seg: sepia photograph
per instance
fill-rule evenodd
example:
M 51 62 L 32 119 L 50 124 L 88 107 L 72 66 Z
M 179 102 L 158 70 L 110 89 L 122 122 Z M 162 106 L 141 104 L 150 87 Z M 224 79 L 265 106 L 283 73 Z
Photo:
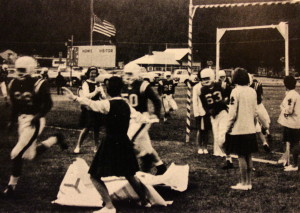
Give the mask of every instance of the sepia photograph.
M 300 175 L 299 171 L 300 139 L 300 0 L 0 0 L 0 213 L 45 213 L 49 212 L 100 213 L 199 213 L 239 213 L 244 212 L 273 213 L 291 213 L 300 212 Z

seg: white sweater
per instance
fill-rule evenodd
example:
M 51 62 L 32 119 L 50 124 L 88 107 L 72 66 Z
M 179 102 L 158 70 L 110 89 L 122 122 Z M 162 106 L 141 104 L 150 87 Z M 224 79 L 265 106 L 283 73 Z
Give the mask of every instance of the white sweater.
M 230 98 L 229 111 L 229 121 L 227 126 L 227 130 L 231 130 L 230 134 L 235 135 L 252 134 L 256 133 L 255 123 L 255 119 L 257 110 L 257 97 L 256 93 L 254 89 L 248 86 L 243 86 L 237 85 L 232 91 Z
M 203 107 L 202 103 L 200 99 L 200 93 L 202 85 L 200 81 L 198 84 L 194 85 L 193 90 L 193 94 L 192 98 L 193 106 L 194 117 L 200 116 L 204 116 L 206 113 Z
M 280 106 L 281 110 L 280 117 L 279 115 L 278 123 L 282 125 L 283 126 L 294 129 L 300 129 L 300 97 L 299 93 L 294 90 L 291 90 L 287 92 L 285 97 L 283 101 Z

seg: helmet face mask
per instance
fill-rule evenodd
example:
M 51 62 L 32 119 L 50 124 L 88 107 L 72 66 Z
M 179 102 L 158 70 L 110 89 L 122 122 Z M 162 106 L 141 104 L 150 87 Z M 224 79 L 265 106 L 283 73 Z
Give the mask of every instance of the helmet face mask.
M 15 63 L 15 65 L 17 76 L 20 79 L 24 79 L 25 76 L 31 75 L 34 71 L 34 70 L 37 66 L 37 63 L 35 59 L 31 57 L 27 56 L 23 56 L 23 57 L 18 58 Z
M 213 70 L 209 68 L 207 68 L 203 69 L 200 73 L 200 80 L 202 85 L 205 86 L 211 86 L 213 84 L 215 77 L 214 71 Z
M 139 77 L 138 73 L 127 71 L 129 72 L 124 72 L 123 79 L 124 83 L 128 85 L 131 85 L 135 80 L 139 79 Z

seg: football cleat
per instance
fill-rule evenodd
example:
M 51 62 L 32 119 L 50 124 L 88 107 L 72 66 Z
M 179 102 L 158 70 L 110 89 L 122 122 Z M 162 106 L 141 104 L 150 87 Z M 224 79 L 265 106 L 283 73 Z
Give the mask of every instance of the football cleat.
M 265 152 L 270 153 L 271 151 L 269 145 L 265 143 L 264 145 L 263 143 L 263 147 L 265 151 Z
M 148 201 L 141 201 L 137 202 L 138 205 L 142 207 L 150 208 L 152 206 L 150 202 Z
M 200 154 L 204 154 L 204 153 L 203 149 L 199 148 L 197 153 Z
M 98 147 L 96 145 L 93 149 L 93 152 L 96 153 L 98 149 Z
M 252 185 L 243 185 L 240 183 L 237 184 L 233 186 L 231 186 L 231 189 L 240 190 L 251 190 L 252 189 Z
M 289 166 L 284 167 L 284 171 L 288 172 L 289 171 L 298 171 L 298 166 L 294 167 L 296 166 L 289 165 Z
M 65 141 L 63 134 L 59 133 L 55 134 L 55 135 L 57 138 L 57 144 L 60 146 L 61 150 L 65 150 L 68 149 L 68 146 Z
M 76 146 L 73 152 L 75 154 L 79 154 L 80 152 L 80 148 Z
M 6 198 L 13 198 L 14 196 L 14 190 L 12 185 L 8 185 L 2 193 L 2 196 Z

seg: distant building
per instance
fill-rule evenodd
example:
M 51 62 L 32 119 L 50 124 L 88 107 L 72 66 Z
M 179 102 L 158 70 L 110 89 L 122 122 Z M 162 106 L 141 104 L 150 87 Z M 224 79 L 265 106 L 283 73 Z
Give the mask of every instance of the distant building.
M 182 69 L 187 69 L 188 65 L 188 48 L 169 48 L 171 49 L 167 49 L 164 51 L 153 51 L 152 54 L 148 54 L 144 56 L 133 61 L 132 62 L 139 65 L 144 67 L 149 71 L 172 71 L 179 68 Z M 194 71 L 198 71 L 201 67 L 201 63 L 199 62 L 193 62 L 192 68 Z

